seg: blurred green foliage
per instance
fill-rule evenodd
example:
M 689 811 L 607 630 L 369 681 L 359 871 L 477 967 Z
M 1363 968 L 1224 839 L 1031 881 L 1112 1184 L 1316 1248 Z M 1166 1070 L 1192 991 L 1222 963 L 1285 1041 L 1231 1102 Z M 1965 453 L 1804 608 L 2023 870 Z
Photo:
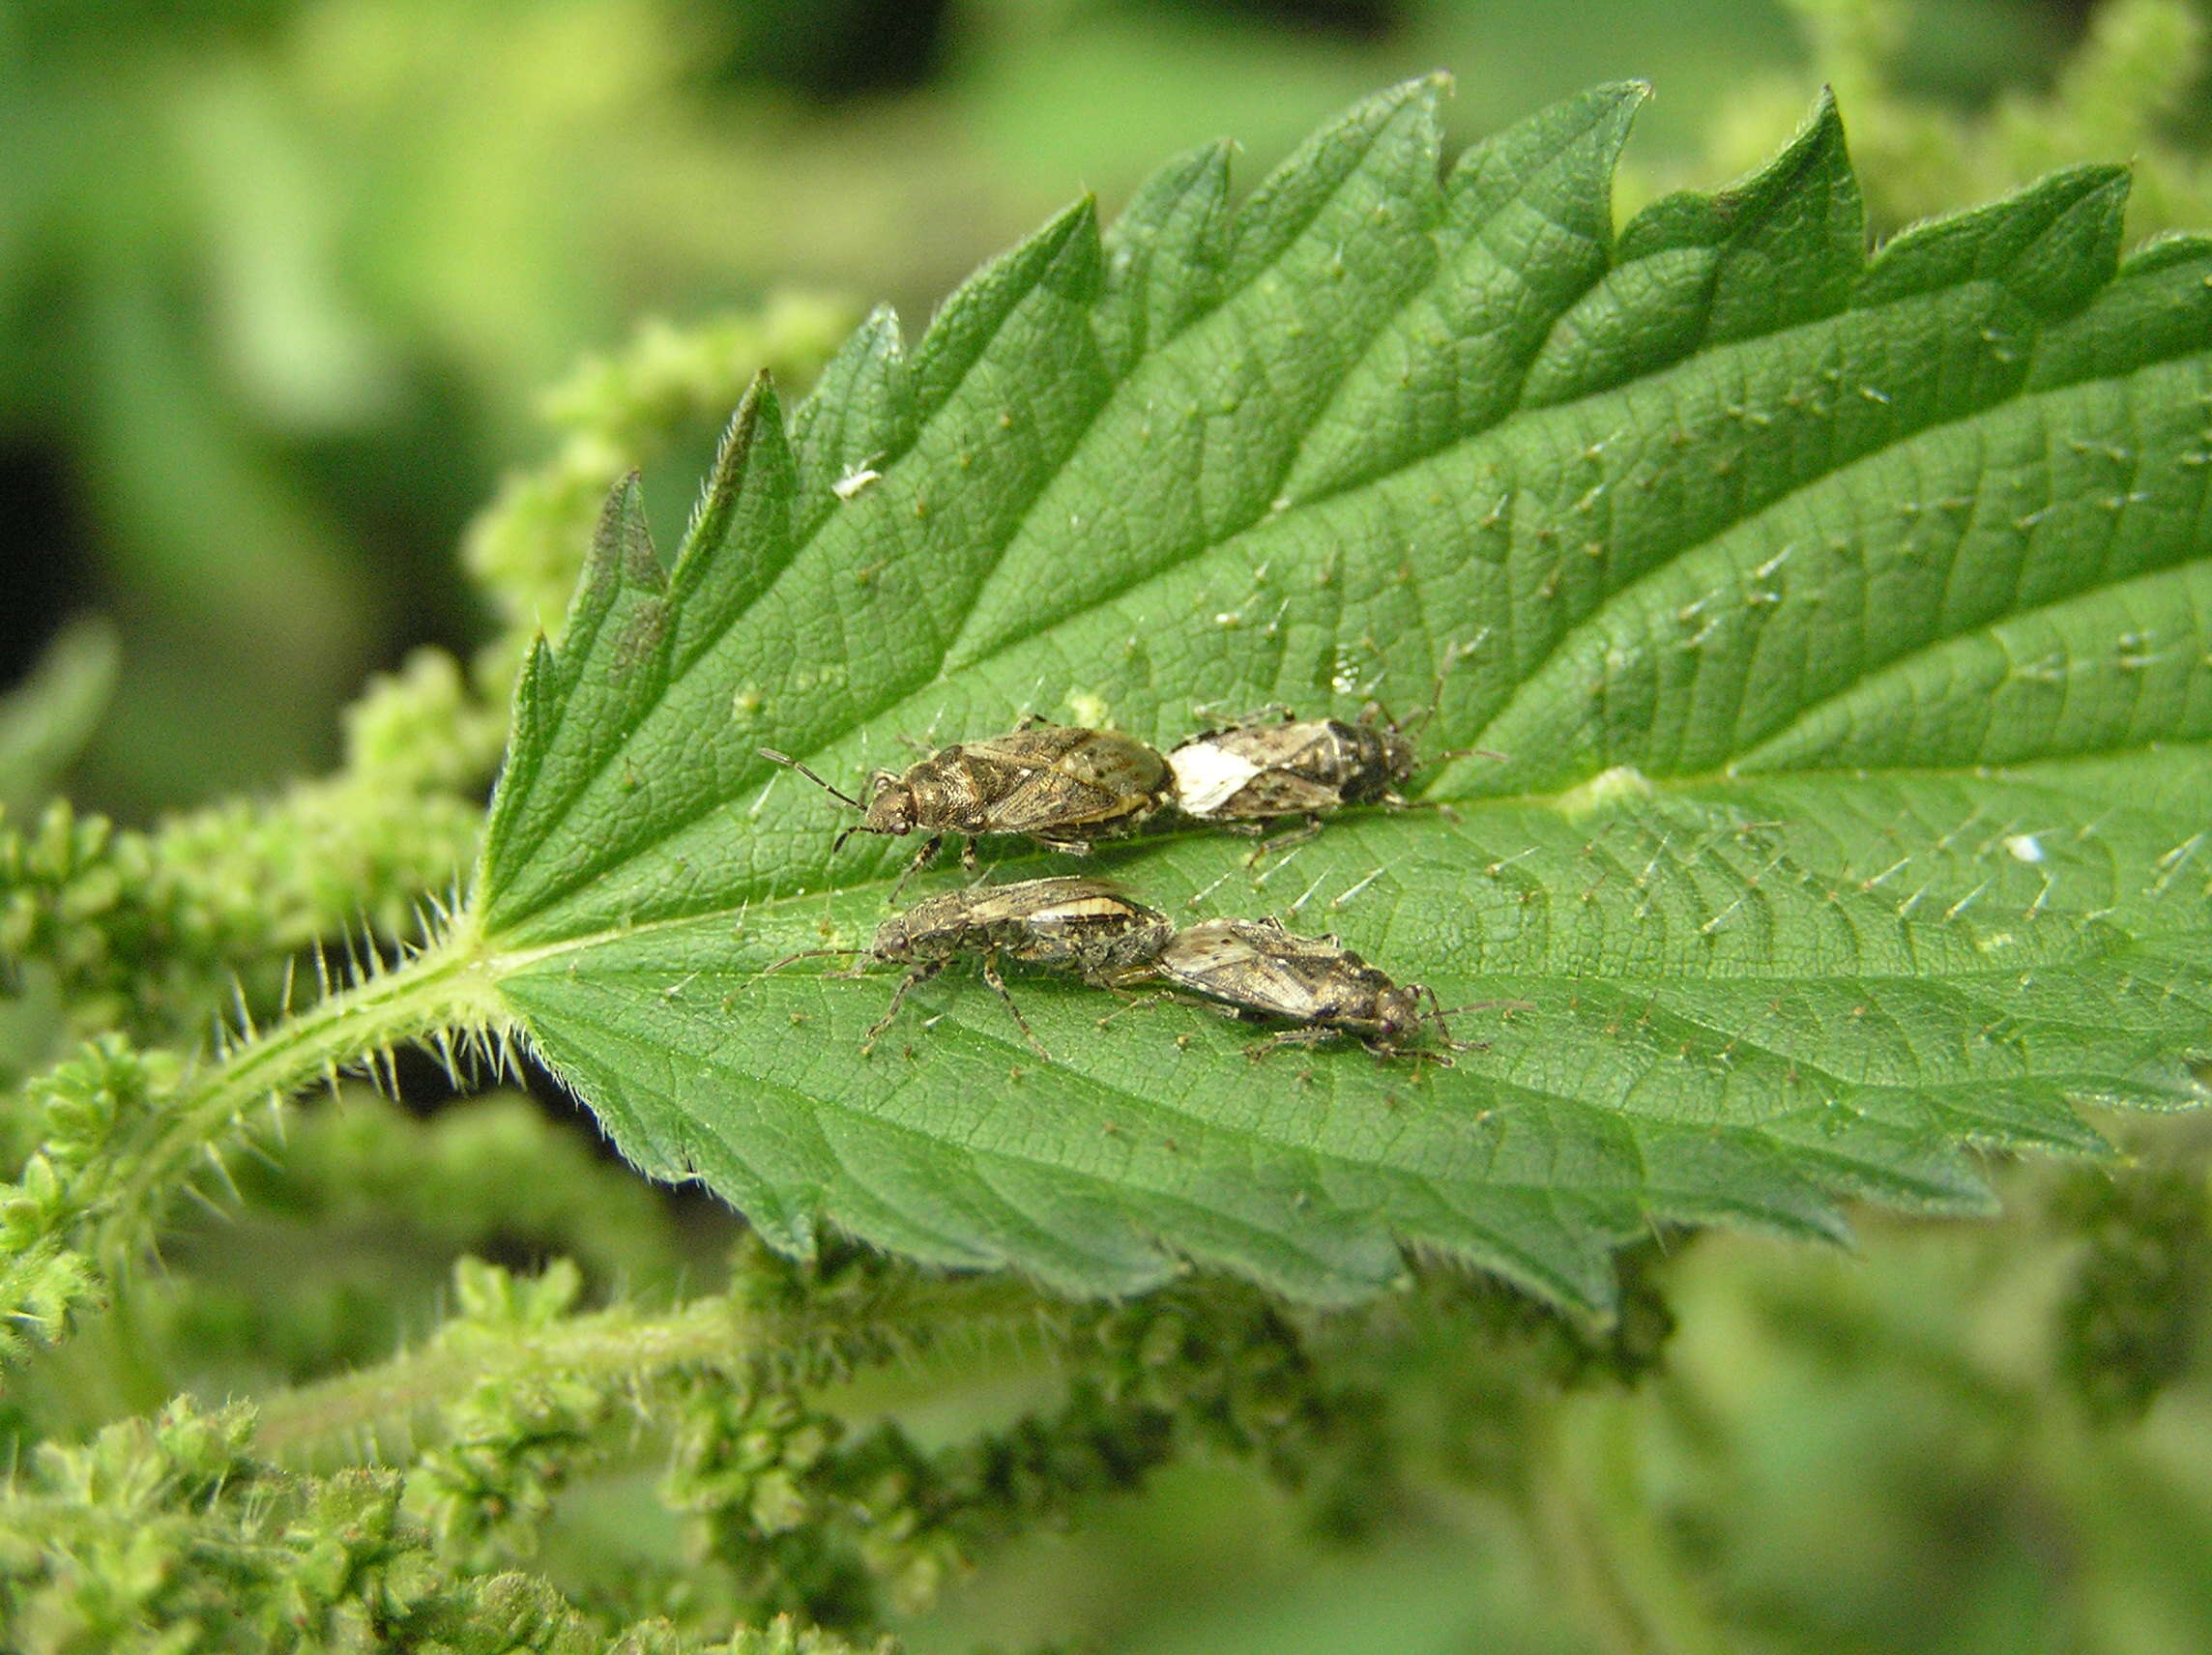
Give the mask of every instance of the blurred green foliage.
M 284 948 L 357 918 L 332 910 L 447 878 L 470 853 L 468 811 L 426 821 L 414 802 L 480 786 L 514 636 L 558 600 L 604 479 L 655 450 L 680 479 L 763 355 L 800 379 L 853 305 L 888 299 L 917 318 L 956 276 L 1082 187 L 1113 206 L 1141 171 L 1182 144 L 1235 132 L 1253 177 L 1322 116 L 1377 83 L 1440 66 L 1455 73 L 1463 136 L 1613 74 L 1657 83 L 1623 186 L 1633 197 L 1734 172 L 1794 127 L 1821 79 L 1838 85 L 1874 212 L 1886 229 L 2081 159 L 2136 160 L 2135 232 L 2212 223 L 2202 14 L 2185 0 L 2109 0 L 2089 13 L 2035 0 L 1700 0 L 1556 7 L 1539 0 L 952 0 L 944 6 L 840 0 L 19 0 L 0 13 L 0 472 L 11 493 L 0 558 L 0 798 L 19 818 L 86 748 L 71 791 L 136 817 L 290 780 L 267 812 L 232 799 L 157 845 L 55 819 L 49 905 L 15 915 L 26 926 L 80 923 L 129 861 L 164 896 L 143 927 L 207 969 L 135 1020 L 168 1029 L 208 1013 L 239 925 Z M 1491 1302 L 1260 1337 L 1227 1363 L 1143 1321 L 1140 1401 L 1218 1434 L 1133 1498 L 1039 1480 L 1075 1533 L 1029 1532 L 899 1628 L 917 1651 L 1072 1640 L 1129 1652 L 1582 1650 L 1599 1646 L 1560 1603 L 1560 1581 L 1634 1597 L 1671 1646 L 1778 1651 L 2200 1651 L 2212 1623 L 2212 1243 L 2201 1123 L 2144 1129 L 2112 1170 L 2006 1169 L 2007 1220 L 1972 1230 L 1871 1218 L 1856 1259 L 1708 1235 L 1649 1263 L 1680 1325 L 1656 1378 L 1531 1408 L 1568 1348 Z M 488 1275 L 464 1279 L 470 1316 L 667 1299 L 729 1240 L 720 1215 L 652 1193 L 512 1096 L 421 1120 L 352 1095 L 307 1118 L 278 1157 L 231 1170 L 236 1214 L 191 1227 L 101 1321 L 13 1386 L 0 1424 L 64 1439 L 188 1390 L 211 1401 L 376 1361 L 436 1325 L 453 1256 L 577 1261 L 535 1310 Z M 840 1381 L 828 1400 L 850 1421 L 897 1420 L 926 1449 L 1066 1402 L 1058 1345 L 1012 1322 Z M 540 1563 L 564 1586 L 697 1606 L 667 1514 L 651 1496 L 665 1445 L 635 1440 L 553 1496 Z M 1284 1376 L 1232 1382 L 1275 1344 L 1297 1350 L 1341 1411 L 1298 1476 L 1226 1439 Z M 387 843 L 377 807 L 410 810 L 430 846 L 333 894 L 274 879 L 256 840 Z M 426 718 L 457 731 L 448 770 L 396 779 L 370 761 L 388 726 Z M 1386 1488 L 1363 1477 L 1357 1400 L 1382 1395 L 1390 1431 L 1429 1455 Z M 424 654 L 354 716 L 350 780 L 307 782 L 339 752 L 339 704 L 422 643 L 476 662 Z M 44 1050 L 56 1016 L 40 982 L 0 1004 L 0 1056 Z M 467 1459 L 452 1457 L 445 1517 L 477 1522 Z M 779 1425 L 774 1468 L 814 1470 Z M 114 631 L 58 629 L 90 609 Z

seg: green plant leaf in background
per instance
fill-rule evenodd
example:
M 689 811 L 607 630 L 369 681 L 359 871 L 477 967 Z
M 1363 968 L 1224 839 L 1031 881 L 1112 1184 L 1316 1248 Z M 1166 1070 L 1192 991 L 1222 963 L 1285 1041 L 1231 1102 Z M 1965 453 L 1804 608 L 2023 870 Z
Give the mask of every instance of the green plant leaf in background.
M 35 806 L 79 753 L 108 703 L 115 680 L 118 651 L 113 628 L 103 621 L 82 617 L 71 623 L 49 642 L 25 682 L 0 695 L 0 809 L 21 815 Z
M 1232 210 L 1223 148 L 1166 166 L 1101 238 L 1080 205 L 967 282 L 910 354 L 888 314 L 860 329 L 788 426 L 767 389 L 748 398 L 671 571 L 656 560 L 633 488 L 613 501 L 564 638 L 530 663 L 466 933 L 527 1034 L 644 1171 L 705 1179 L 782 1249 L 805 1250 L 825 1221 L 926 1261 L 1016 1268 L 1070 1292 L 1134 1291 L 1193 1261 L 1324 1302 L 1388 1285 L 1408 1246 L 1470 1260 L 1573 1306 L 1606 1309 L 1615 1245 L 1661 1223 L 1725 1221 L 1834 1236 L 1852 1194 L 1939 1212 L 1988 1211 L 1976 1146 L 2094 1147 L 2075 1105 L 2199 1103 L 2212 941 L 2212 572 L 2202 526 L 2212 459 L 2212 244 L 2174 240 L 2120 259 L 2121 172 L 2083 168 L 1867 251 L 1858 189 L 1829 106 L 1765 170 L 1722 194 L 1665 198 L 1614 234 L 1608 184 L 1640 87 L 1599 88 L 1474 147 L 1440 176 L 1437 80 L 1358 105 Z M 1055 1060 L 1037 1063 L 989 992 L 957 971 L 918 993 L 870 1059 L 859 1050 L 892 983 L 761 968 L 797 948 L 865 942 L 908 845 L 863 838 L 832 859 L 835 806 L 755 755 L 768 742 L 842 778 L 902 757 L 897 738 L 986 735 L 1031 710 L 1173 741 L 1210 705 L 1352 711 L 1371 690 L 1411 711 L 1450 662 L 1427 748 L 1492 747 L 1417 778 L 1431 809 L 1356 812 L 1258 870 L 1233 836 L 1171 829 L 1102 849 L 1090 864 L 1181 917 L 1275 912 L 1457 1002 L 1527 1002 L 1461 1020 L 1485 1044 L 1446 1070 L 1336 1050 L 1247 1062 L 1248 1031 L 1179 1004 L 1098 1022 L 1106 997 L 1057 979 L 1014 985 Z M 1067 867 L 1017 850 L 1000 878 Z

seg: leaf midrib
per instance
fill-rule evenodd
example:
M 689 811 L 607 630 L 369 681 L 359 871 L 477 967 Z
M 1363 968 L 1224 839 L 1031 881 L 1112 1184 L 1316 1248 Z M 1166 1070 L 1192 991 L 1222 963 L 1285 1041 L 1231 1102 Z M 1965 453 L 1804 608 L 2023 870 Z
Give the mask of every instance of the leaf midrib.
M 1873 780 L 1955 784 L 1963 778 L 1984 779 L 2068 796 L 2060 781 L 2034 772 L 2032 766 L 2212 751 L 2212 739 L 2190 741 L 2160 739 L 2131 746 L 2103 748 L 2007 765 L 1972 768 L 1907 766 L 1738 770 L 1732 759 L 1721 768 L 1681 775 L 1638 774 L 1641 785 L 1658 795 L 1691 797 L 1769 784 L 1807 785 L 1829 781 L 1844 787 Z M 736 913 L 775 913 L 801 903 L 818 904 L 827 890 L 857 894 L 894 884 L 888 877 L 838 884 L 833 860 L 795 870 L 820 872 L 824 884 L 778 895 L 754 887 L 729 893 L 722 906 L 591 930 L 542 944 L 484 952 L 484 968 L 495 979 L 607 943 L 705 922 Z M 1472 810 L 1584 815 L 1581 795 L 1589 777 L 1552 793 L 1491 794 L 1476 792 L 1440 792 L 1434 783 L 1453 773 L 1448 766 L 1413 797 Z M 1152 846 L 1217 839 L 1220 834 L 1197 824 L 1147 833 L 1132 846 Z M 670 830 L 670 836 L 703 817 L 691 818 Z M 1386 812 L 1363 813 L 1381 821 Z

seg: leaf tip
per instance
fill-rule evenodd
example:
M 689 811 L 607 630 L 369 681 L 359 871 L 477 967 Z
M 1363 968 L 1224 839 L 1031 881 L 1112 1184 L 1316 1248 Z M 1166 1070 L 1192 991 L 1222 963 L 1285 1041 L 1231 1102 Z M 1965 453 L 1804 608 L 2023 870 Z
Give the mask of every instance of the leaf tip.
M 1086 190 L 1061 210 L 1036 233 L 1033 245 L 1051 260 L 1063 255 L 1070 246 L 1079 244 L 1086 236 L 1094 238 L 1097 231 L 1097 200 L 1094 192 Z
M 735 445 L 749 446 L 759 429 L 781 425 L 781 406 L 771 368 L 763 366 L 748 384 L 724 432 L 721 446 L 727 450 Z
M 772 453 L 766 468 L 756 467 L 756 449 L 763 438 L 771 446 L 784 440 L 783 416 L 771 370 L 763 366 L 748 385 L 722 434 L 712 469 L 694 507 L 676 559 L 680 589 L 684 583 L 681 572 L 725 537 L 750 472 L 764 468 L 768 476 L 755 479 L 751 486 L 788 494 L 781 482 L 786 469 Z
M 1823 166 L 1840 163 L 1848 169 L 1846 135 L 1840 109 L 1831 87 L 1822 85 L 1804 120 L 1773 160 L 1739 186 L 1723 192 L 1732 195 L 1762 189 L 1786 188 Z
M 641 473 L 634 467 L 615 483 L 601 511 L 579 590 L 579 595 L 609 578 L 655 592 L 664 589 L 665 580 L 653 545 L 645 512 Z

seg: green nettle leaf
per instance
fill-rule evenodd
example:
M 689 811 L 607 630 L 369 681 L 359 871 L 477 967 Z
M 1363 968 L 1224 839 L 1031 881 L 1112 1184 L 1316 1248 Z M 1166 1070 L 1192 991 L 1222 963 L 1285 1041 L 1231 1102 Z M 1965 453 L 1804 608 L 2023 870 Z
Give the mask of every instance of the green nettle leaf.
M 1193 1260 L 1321 1302 L 1375 1292 L 1413 1247 L 1468 1259 L 1577 1307 L 1607 1307 L 1614 1247 L 1660 1223 L 1726 1221 L 1835 1236 L 1844 1196 L 1953 1214 L 1988 1211 L 1980 1147 L 2095 1147 L 2074 1106 L 2201 1103 L 2212 1051 L 2212 242 L 2167 241 L 2121 259 L 2122 172 L 2083 167 L 1991 207 L 1916 227 L 1871 256 L 1838 116 L 1824 105 L 1782 157 L 1737 189 L 1664 199 L 1614 233 L 1609 176 L 1641 88 L 1608 86 L 1547 111 L 1440 168 L 1439 81 L 1389 90 L 1324 130 L 1236 209 L 1220 147 L 1171 163 L 1101 238 L 1082 204 L 965 284 L 910 354 L 888 314 L 859 330 L 788 425 L 767 388 L 748 397 L 671 570 L 657 562 L 632 487 L 612 502 L 563 641 L 529 663 L 473 910 L 489 978 L 547 1060 L 646 1172 L 705 1179 L 782 1249 L 805 1250 L 824 1222 L 929 1262 L 1016 1268 L 1068 1292 L 1140 1290 Z M 756 749 L 786 748 L 851 787 L 903 745 L 1004 732 L 1025 711 L 1115 725 L 1166 746 L 1219 710 L 1418 711 L 1444 671 L 1415 810 L 1350 810 L 1310 842 L 1248 868 L 1249 839 L 1171 824 L 1079 863 L 993 840 L 1002 879 L 1090 866 L 1180 918 L 1275 913 L 1457 1002 L 1522 1002 L 1460 1017 L 1455 1066 L 1376 1060 L 1353 1045 L 1246 1060 L 1253 1031 L 1173 1002 L 1117 1016 L 1102 991 L 1037 974 L 1012 985 L 1054 1060 L 1040 1063 L 973 971 L 920 988 L 870 1057 L 859 1049 L 897 977 L 836 978 L 832 960 L 760 972 L 793 950 L 865 943 L 913 841 L 831 838 L 850 816 Z

